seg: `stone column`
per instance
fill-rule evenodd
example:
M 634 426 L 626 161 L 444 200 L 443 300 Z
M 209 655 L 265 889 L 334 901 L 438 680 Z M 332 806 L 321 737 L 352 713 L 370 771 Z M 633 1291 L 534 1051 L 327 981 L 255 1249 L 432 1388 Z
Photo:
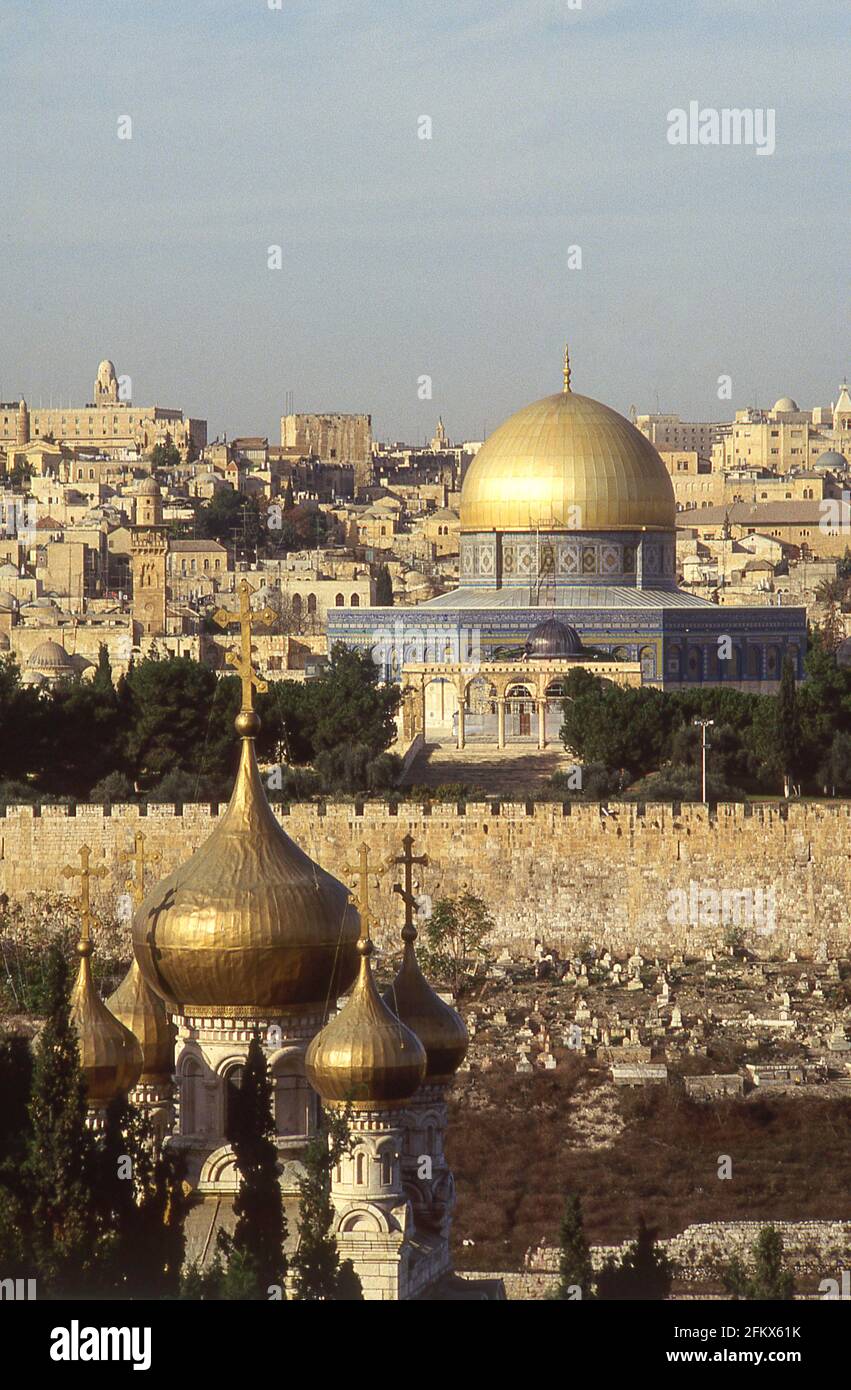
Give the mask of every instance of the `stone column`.
M 331 1198 L 335 1211 L 334 1231 L 341 1260 L 350 1259 L 359 1278 L 365 1301 L 404 1301 L 410 1296 L 409 1277 L 414 1226 L 410 1202 L 404 1188 L 401 1159 L 406 1125 L 404 1111 L 375 1109 L 356 1110 L 350 1117 L 351 1151 L 342 1155 L 332 1174 Z
M 506 745 L 505 734 L 505 723 L 506 701 L 504 696 L 499 696 L 497 700 L 497 712 L 498 728 L 497 745 L 498 749 L 504 749 Z
M 465 745 L 465 697 L 461 694 L 458 707 L 457 740 L 457 748 L 459 751 L 464 749 Z
M 546 700 L 539 699 L 537 703 L 538 719 L 538 747 L 540 751 L 546 748 Z

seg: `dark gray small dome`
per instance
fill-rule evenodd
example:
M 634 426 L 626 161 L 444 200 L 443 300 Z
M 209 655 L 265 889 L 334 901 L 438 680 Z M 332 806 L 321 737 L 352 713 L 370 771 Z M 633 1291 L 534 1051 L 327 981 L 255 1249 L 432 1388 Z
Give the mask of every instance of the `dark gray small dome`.
M 833 450 L 829 450 L 819 456 L 814 462 L 813 466 L 820 469 L 822 468 L 841 472 L 847 470 L 848 465 L 846 460 L 842 454 Z
M 582 653 L 582 643 L 575 629 L 558 619 L 551 617 L 536 625 L 529 634 L 525 646 L 526 657 L 532 659 L 550 659 L 576 656 Z

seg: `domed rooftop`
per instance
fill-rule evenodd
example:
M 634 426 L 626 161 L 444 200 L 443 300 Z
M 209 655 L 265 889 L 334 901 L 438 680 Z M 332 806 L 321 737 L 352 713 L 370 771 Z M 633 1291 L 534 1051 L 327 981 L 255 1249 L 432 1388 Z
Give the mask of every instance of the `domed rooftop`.
M 565 390 L 522 408 L 500 425 L 482 446 L 467 471 L 462 488 L 460 521 L 462 531 L 562 529 L 595 530 L 674 529 L 676 512 L 672 481 L 655 447 L 628 420 L 604 404 L 569 390 L 569 368 L 565 368 Z
M 778 399 L 774 404 L 772 408 L 773 412 L 797 412 L 799 408 L 796 402 L 791 397 L 785 396 Z
M 238 773 L 230 803 L 212 834 L 186 862 L 155 886 L 134 915 L 133 946 L 143 977 L 155 992 L 184 1012 L 215 1006 L 242 1010 L 251 1016 L 277 1011 L 320 1008 L 348 987 L 355 973 L 358 918 L 344 886 L 310 859 L 284 832 L 268 803 L 256 761 L 253 736 L 244 736 Z M 242 713 L 237 722 L 239 727 L 260 727 L 256 715 Z
M 110 1011 L 99 996 L 92 980 L 90 961 L 92 946 L 90 940 L 82 939 L 77 948 L 80 959 L 79 971 L 70 996 L 70 1017 L 77 1033 L 80 1064 L 86 1083 L 88 1104 L 99 1107 L 107 1105 L 115 1096 L 126 1093 L 138 1081 L 142 1065 L 142 1054 L 136 1038 Z
M 526 657 L 532 659 L 558 659 L 580 655 L 583 649 L 579 635 L 573 627 L 551 616 L 535 626 L 528 635 L 525 647 Z
M 37 671 L 47 674 L 62 671 L 71 671 L 75 669 L 72 661 L 65 648 L 55 641 L 47 641 L 38 645 L 32 652 L 27 662 L 27 668 Z
M 115 367 L 112 361 L 108 359 L 103 359 L 99 364 L 97 372 L 97 376 L 99 380 L 110 380 L 115 379 L 116 375 Z
M 847 461 L 843 455 L 839 452 L 834 450 L 828 450 L 820 455 L 814 462 L 813 467 L 820 469 L 827 469 L 833 471 L 846 471 L 848 466 Z
M 153 477 L 149 476 L 143 480 L 136 490 L 136 496 L 144 496 L 161 497 L 161 490 L 157 482 Z
M 425 1080 L 429 1082 L 449 1081 L 464 1060 L 468 1045 L 467 1029 L 459 1014 L 439 997 L 422 974 L 413 944 L 417 934 L 415 928 L 406 926 L 402 933 L 405 943 L 402 963 L 393 982 L 382 997 L 385 1003 L 419 1039 L 426 1051 L 427 1065 Z
M 146 1084 L 170 1078 L 174 1068 L 174 1032 L 162 999 L 149 988 L 139 969 L 135 959 L 127 974 L 107 1002 L 107 1007 L 118 1021 L 134 1036 L 141 1050 L 142 1068 L 139 1080 Z
M 422 1083 L 427 1069 L 427 1056 L 421 1041 L 391 1010 L 378 994 L 370 967 L 371 941 L 366 937 L 357 943 L 361 958 L 359 974 L 349 999 L 343 1009 L 310 1043 L 305 1058 L 305 1072 L 308 1082 L 324 1101 L 338 1105 L 350 1104 L 356 1109 L 395 1106 L 410 1098 Z

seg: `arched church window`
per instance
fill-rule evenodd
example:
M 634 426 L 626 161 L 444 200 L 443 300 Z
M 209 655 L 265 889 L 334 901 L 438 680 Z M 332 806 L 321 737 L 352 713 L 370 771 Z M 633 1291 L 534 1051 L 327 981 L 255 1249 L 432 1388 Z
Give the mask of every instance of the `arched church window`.
M 355 1181 L 357 1185 L 363 1185 L 365 1180 L 365 1155 L 360 1151 L 356 1156 L 355 1163 Z
M 350 600 L 350 607 L 359 607 L 359 598 L 358 594 L 352 594 Z
M 308 614 L 312 615 L 316 613 L 317 609 L 317 603 L 316 594 L 310 593 L 307 600 L 307 608 Z
M 385 1153 L 381 1155 L 381 1181 L 383 1186 L 390 1186 L 392 1179 L 392 1159 L 390 1153 Z
M 234 1106 L 243 1082 L 245 1068 L 241 1065 L 235 1065 L 228 1070 L 225 1079 L 225 1130 L 229 1129 L 234 1116 Z
M 344 595 L 341 593 L 337 593 L 335 600 L 335 606 L 339 607 L 343 607 L 345 603 Z

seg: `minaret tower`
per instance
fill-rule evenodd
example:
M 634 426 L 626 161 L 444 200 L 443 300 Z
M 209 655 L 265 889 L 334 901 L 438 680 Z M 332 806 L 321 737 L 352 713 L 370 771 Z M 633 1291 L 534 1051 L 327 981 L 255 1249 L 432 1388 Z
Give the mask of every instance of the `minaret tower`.
M 145 982 L 163 1001 L 177 1028 L 175 1071 L 178 1090 L 177 1132 L 169 1141 L 185 1153 L 188 1180 L 202 1194 L 218 1196 L 236 1191 L 238 1179 L 226 1132 L 233 1093 L 239 1087 L 252 1033 L 260 1031 L 273 1086 L 275 1124 L 283 1190 L 295 1193 L 305 1146 L 316 1130 L 316 1099 L 303 1076 L 306 1045 L 327 1020 L 330 1002 L 350 985 L 356 972 L 358 921 L 345 886 L 314 863 L 285 833 L 269 805 L 257 764 L 255 742 L 262 726 L 254 707 L 254 691 L 267 689 L 252 665 L 252 625 L 271 621 L 272 611 L 251 612 L 251 585 L 241 581 L 239 618 L 222 610 L 215 616 L 221 625 L 240 623 L 240 650 L 227 656 L 242 680 L 242 705 L 234 723 L 241 742 L 239 767 L 230 803 L 210 836 L 189 859 L 150 891 L 134 915 L 133 938 L 136 959 Z
M 26 445 L 30 442 L 30 418 L 28 406 L 26 401 L 22 396 L 17 410 L 16 427 L 16 446 L 20 448 Z
M 148 476 L 136 492 L 135 523 L 131 532 L 131 562 L 133 582 L 133 606 L 134 642 L 143 636 L 154 637 L 165 634 L 167 629 L 167 570 L 168 538 L 163 524 L 161 491 L 155 479 Z
M 406 1105 L 426 1074 L 426 1054 L 419 1040 L 381 1000 L 372 975 L 369 898 L 369 850 L 363 843 L 360 852 L 358 905 L 361 921 L 359 977 L 344 1008 L 309 1045 L 305 1064 L 307 1078 L 327 1106 L 350 1111 L 351 1149 L 341 1158 L 332 1175 L 331 1196 L 336 1214 L 334 1227 L 340 1258 L 351 1260 L 367 1300 L 407 1300 L 433 1280 L 433 1271 L 418 1264 L 413 1241 L 414 1223 L 404 1184 L 401 1158 L 407 1120 Z
M 411 1199 L 418 1233 L 422 1232 L 430 1245 L 436 1272 L 443 1273 L 451 1269 L 449 1237 L 455 1202 L 455 1183 L 444 1153 L 444 1139 L 447 1127 L 447 1092 L 468 1048 L 468 1033 L 460 1015 L 437 995 L 424 977 L 418 963 L 414 944 L 417 938 L 413 873 L 414 865 L 428 866 L 428 856 L 414 856 L 410 833 L 403 838 L 403 855 L 394 861 L 404 869 L 404 882 L 393 886 L 405 904 L 405 924 L 401 933 L 404 944 L 403 961 L 393 982 L 383 996 L 385 1002 L 420 1039 L 427 1054 L 426 1076 L 408 1106 L 409 1119 L 402 1159 L 406 1191 Z
M 97 992 L 91 975 L 91 930 L 90 879 L 106 875 L 106 867 L 91 868 L 89 845 L 80 848 L 81 867 L 64 866 L 63 876 L 80 878 L 80 911 L 81 933 L 77 948 L 80 964 L 70 998 L 70 1018 L 77 1032 L 80 1062 L 87 1089 L 87 1124 L 95 1131 L 104 1128 L 106 1109 L 116 1096 L 126 1096 L 138 1080 L 142 1065 L 141 1051 L 135 1037 L 110 1011 Z

